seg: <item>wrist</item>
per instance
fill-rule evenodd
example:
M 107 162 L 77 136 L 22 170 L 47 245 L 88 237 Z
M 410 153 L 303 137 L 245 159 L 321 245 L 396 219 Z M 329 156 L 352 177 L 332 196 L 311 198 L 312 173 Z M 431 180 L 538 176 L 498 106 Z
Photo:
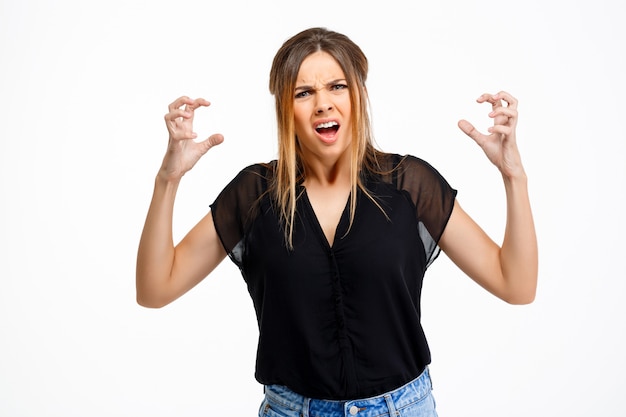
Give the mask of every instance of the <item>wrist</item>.
M 169 151 L 166 155 L 165 155 L 157 173 L 157 181 L 164 183 L 170 183 L 175 184 L 180 182 L 186 171 L 182 170 L 177 160 L 181 157 L 176 155 L 171 155 Z
M 160 169 L 157 174 L 155 178 L 155 184 L 161 186 L 168 188 L 172 187 L 176 188 L 180 182 L 182 176 L 177 176 L 170 173 L 163 169 Z
M 516 188 L 521 186 L 526 187 L 528 182 L 527 176 L 523 168 L 521 168 L 513 172 L 509 172 L 506 174 L 503 173 L 502 176 L 505 186 L 506 187 L 514 187 Z

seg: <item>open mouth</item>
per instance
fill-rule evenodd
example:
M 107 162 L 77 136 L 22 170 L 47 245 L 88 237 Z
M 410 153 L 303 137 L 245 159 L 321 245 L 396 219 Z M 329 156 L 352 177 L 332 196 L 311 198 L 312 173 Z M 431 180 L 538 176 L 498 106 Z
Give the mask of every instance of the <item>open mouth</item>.
M 326 139 L 333 139 L 336 134 L 340 126 L 337 122 L 333 121 L 328 121 L 330 122 L 325 122 L 318 125 L 315 128 L 319 135 Z

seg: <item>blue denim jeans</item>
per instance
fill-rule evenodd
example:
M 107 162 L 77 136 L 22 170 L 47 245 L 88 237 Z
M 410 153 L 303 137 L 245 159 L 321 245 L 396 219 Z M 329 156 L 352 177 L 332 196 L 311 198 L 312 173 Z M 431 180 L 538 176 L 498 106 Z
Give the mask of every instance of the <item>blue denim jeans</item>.
M 259 417 L 398 417 L 437 417 L 434 399 L 432 395 L 432 385 L 428 368 L 415 380 L 393 391 L 371 398 L 347 401 L 334 401 L 313 399 L 302 396 L 281 385 L 269 385 L 265 387 L 265 398 L 259 410 Z

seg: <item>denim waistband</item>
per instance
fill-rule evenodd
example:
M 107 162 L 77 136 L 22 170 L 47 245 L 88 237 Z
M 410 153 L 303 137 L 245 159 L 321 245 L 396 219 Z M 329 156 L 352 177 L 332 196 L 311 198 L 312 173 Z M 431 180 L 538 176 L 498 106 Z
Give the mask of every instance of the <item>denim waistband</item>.
M 392 391 L 374 397 L 347 401 L 322 400 L 305 397 L 292 391 L 286 387 L 278 385 L 269 385 L 265 387 L 265 393 L 266 399 L 269 403 L 288 408 L 299 413 L 304 417 L 347 416 L 370 417 L 393 415 L 398 411 L 420 401 L 431 393 L 432 385 L 428 368 L 427 367 L 419 377 L 403 386 Z

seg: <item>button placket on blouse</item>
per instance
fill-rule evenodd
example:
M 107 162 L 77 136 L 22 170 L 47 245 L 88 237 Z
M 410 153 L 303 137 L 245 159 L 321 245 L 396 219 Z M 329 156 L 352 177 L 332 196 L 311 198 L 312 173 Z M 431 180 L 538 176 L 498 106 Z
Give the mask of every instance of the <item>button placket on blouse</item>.
M 344 360 L 348 389 L 356 389 L 358 384 L 355 371 L 354 359 L 351 354 L 352 350 L 348 336 L 348 332 L 345 321 L 345 315 L 340 272 L 337 260 L 333 248 L 329 248 L 329 254 L 333 271 L 332 278 L 333 295 L 335 299 L 335 313 L 337 322 L 339 342 L 342 356 Z

